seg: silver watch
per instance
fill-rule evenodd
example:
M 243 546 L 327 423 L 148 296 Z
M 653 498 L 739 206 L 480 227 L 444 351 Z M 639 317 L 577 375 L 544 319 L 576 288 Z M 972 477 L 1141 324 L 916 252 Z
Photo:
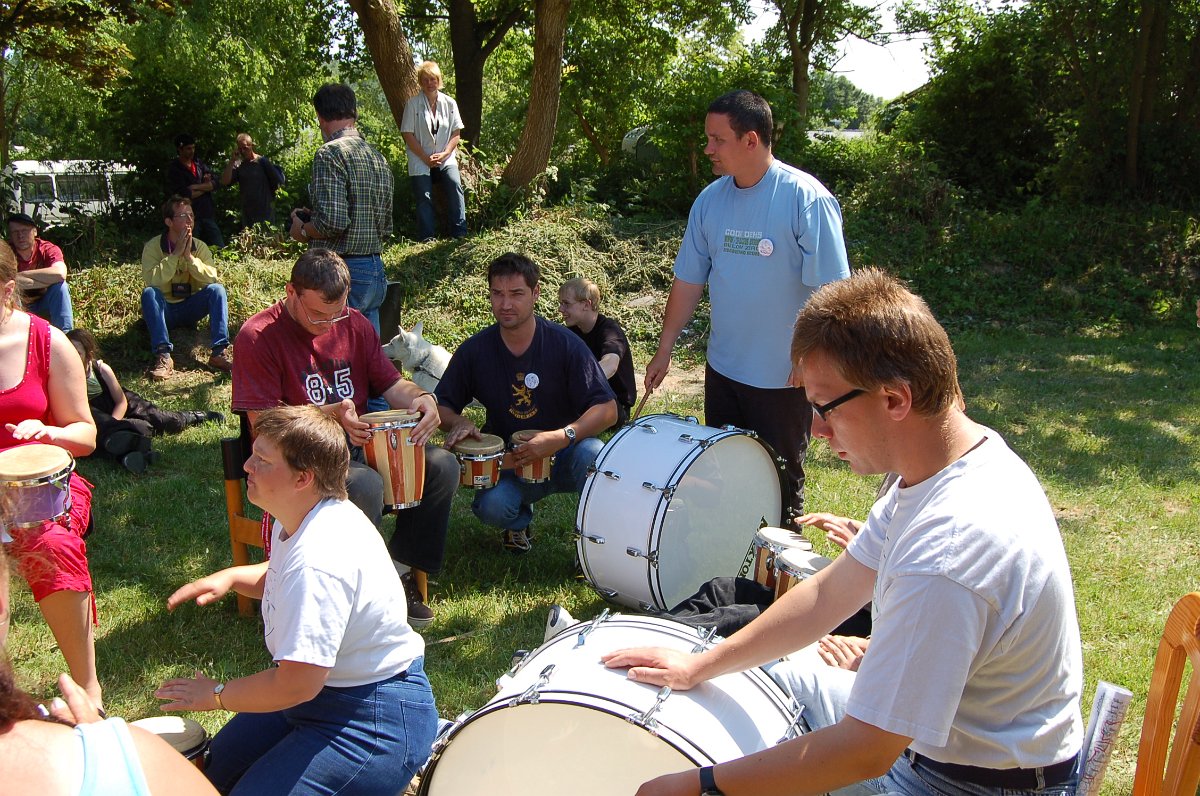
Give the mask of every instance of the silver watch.
M 568 440 L 568 444 L 575 442 L 577 437 L 576 430 L 570 425 L 566 425 L 563 430 Z

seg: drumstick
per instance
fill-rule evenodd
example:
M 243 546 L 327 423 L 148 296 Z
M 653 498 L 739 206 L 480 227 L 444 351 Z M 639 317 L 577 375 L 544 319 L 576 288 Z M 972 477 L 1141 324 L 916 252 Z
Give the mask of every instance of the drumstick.
M 636 421 L 640 415 L 646 401 L 654 391 L 653 388 L 647 390 L 638 404 L 634 413 L 630 420 L 630 422 Z

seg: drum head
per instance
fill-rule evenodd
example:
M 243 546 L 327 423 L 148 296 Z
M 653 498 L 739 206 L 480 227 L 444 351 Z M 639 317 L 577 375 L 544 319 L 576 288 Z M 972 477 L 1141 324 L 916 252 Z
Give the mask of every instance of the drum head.
M 359 415 L 360 420 L 373 426 L 388 425 L 404 426 L 416 424 L 421 419 L 421 414 L 400 410 L 386 410 Z
M 808 578 L 833 562 L 830 558 L 812 552 L 796 548 L 791 548 L 782 551 L 776 556 L 775 563 L 776 569 L 790 576 Z
M 62 448 L 51 445 L 38 443 L 11 448 L 0 453 L 0 481 L 25 481 L 61 472 L 70 466 L 72 460 L 70 454 Z
M 203 747 L 207 736 L 205 729 L 196 721 L 181 716 L 159 716 L 134 721 L 130 723 L 160 737 L 180 753 L 185 756 L 199 748 Z
M 756 535 L 757 543 L 761 546 L 768 547 L 778 550 L 783 550 L 791 548 L 798 548 L 806 550 L 812 550 L 812 544 L 798 532 L 783 528 L 766 526 L 759 529 Z
M 538 434 L 543 433 L 542 430 L 527 429 L 513 433 L 511 437 L 511 441 L 513 445 L 519 445 L 529 441 L 531 439 Z
M 499 436 L 488 434 L 483 434 L 481 439 L 466 437 L 453 446 L 453 453 L 474 456 L 488 455 L 501 452 L 504 447 L 504 442 Z

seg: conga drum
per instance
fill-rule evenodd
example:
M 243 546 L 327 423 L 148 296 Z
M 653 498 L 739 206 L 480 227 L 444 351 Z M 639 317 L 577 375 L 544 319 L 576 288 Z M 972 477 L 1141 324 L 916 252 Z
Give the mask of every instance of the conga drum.
M 420 420 L 421 415 L 400 410 L 388 410 L 361 415 L 360 419 L 368 424 L 371 437 L 363 447 L 368 465 L 378 472 L 383 479 L 384 501 L 384 510 L 399 510 L 417 506 L 421 502 L 425 478 L 425 450 L 423 445 L 416 445 L 412 442 L 411 433 Z
M 132 721 L 131 724 L 160 737 L 203 772 L 206 764 L 206 759 L 210 744 L 208 733 L 199 723 L 189 718 L 178 716 L 159 716 Z
M 490 434 L 483 434 L 480 439 L 467 437 L 459 441 L 452 449 L 460 464 L 460 485 L 467 488 L 484 489 L 494 487 L 499 481 L 501 465 L 505 452 L 503 438 Z
M 554 457 L 552 455 L 515 468 L 515 473 L 520 480 L 529 483 L 541 483 L 549 480 Z M 529 429 L 516 432 L 511 436 L 511 441 L 514 448 L 521 446 L 543 431 Z
M 792 548 L 779 553 L 775 559 L 776 582 L 775 589 L 775 600 L 779 599 L 790 589 L 803 580 L 812 576 L 822 569 L 832 563 L 831 559 L 812 552 L 796 548 Z
M 753 578 L 756 582 L 773 591 L 776 585 L 775 558 L 784 551 L 795 548 L 811 551 L 813 545 L 798 532 L 778 527 L 765 526 L 758 529 L 754 540 L 755 560 Z
M 34 528 L 47 521 L 67 522 L 71 505 L 69 483 L 75 464 L 70 452 L 56 446 L 39 443 L 19 446 L 0 452 L 0 485 L 6 488 L 11 496 L 6 526 L 10 528 Z

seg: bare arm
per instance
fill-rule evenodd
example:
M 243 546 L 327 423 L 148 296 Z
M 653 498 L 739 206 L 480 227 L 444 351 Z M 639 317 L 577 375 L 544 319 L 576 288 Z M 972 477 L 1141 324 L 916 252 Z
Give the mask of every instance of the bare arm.
M 16 439 L 36 441 L 56 445 L 76 456 L 88 456 L 96 447 L 96 429 L 87 400 L 83 364 L 74 348 L 61 331 L 51 326 L 51 348 L 48 392 L 51 415 L 59 425 L 47 425 L 36 419 L 26 419 L 17 424 L 5 424 Z
M 104 362 L 96 360 L 93 367 L 95 374 L 113 401 L 114 408 L 110 415 L 115 419 L 123 419 L 128 411 L 128 402 L 123 389 L 111 368 Z
M 196 766 L 186 759 L 159 737 L 139 727 L 130 725 L 129 730 L 151 793 L 155 796 L 164 796 L 168 794 L 180 794 L 184 796 L 216 796 L 217 792 Z
M 422 416 L 412 433 L 413 444 L 424 445 L 441 424 L 437 399 L 433 394 L 423 391 L 419 385 L 401 378 L 387 390 L 383 396 L 392 408 L 420 413 Z
M 18 285 L 23 289 L 35 289 L 47 287 L 65 281 L 67 277 L 67 267 L 64 261 L 58 261 L 46 267 L 26 270 L 18 273 L 17 278 Z
M 448 450 L 464 438 L 471 437 L 481 440 L 481 432 L 469 418 L 467 418 L 443 404 L 439 404 L 440 428 L 446 433 L 444 445 Z
M 166 681 L 155 692 L 156 697 L 167 701 L 160 707 L 167 711 L 202 711 L 223 709 L 232 711 L 261 713 L 283 710 L 313 699 L 323 688 L 329 673 L 329 668 L 281 659 L 277 666 L 249 676 L 227 681 L 219 702 L 213 692 L 218 682 L 198 672 L 191 678 L 178 678 Z
M 657 351 L 647 367 L 644 385 L 647 391 L 651 391 L 659 385 L 670 368 L 672 350 L 680 334 L 693 315 L 703 294 L 704 285 L 691 283 L 675 278 L 668 298 L 664 317 L 663 326 Z
M 257 564 L 227 568 L 187 584 L 176 590 L 167 600 L 168 610 L 172 611 L 183 603 L 194 600 L 198 606 L 204 606 L 222 598 L 232 589 L 239 594 L 255 599 L 262 599 L 268 562 L 262 562 Z
M 614 353 L 609 353 L 601 357 L 598 362 L 606 378 L 611 379 L 615 374 L 620 361 L 618 355 Z

